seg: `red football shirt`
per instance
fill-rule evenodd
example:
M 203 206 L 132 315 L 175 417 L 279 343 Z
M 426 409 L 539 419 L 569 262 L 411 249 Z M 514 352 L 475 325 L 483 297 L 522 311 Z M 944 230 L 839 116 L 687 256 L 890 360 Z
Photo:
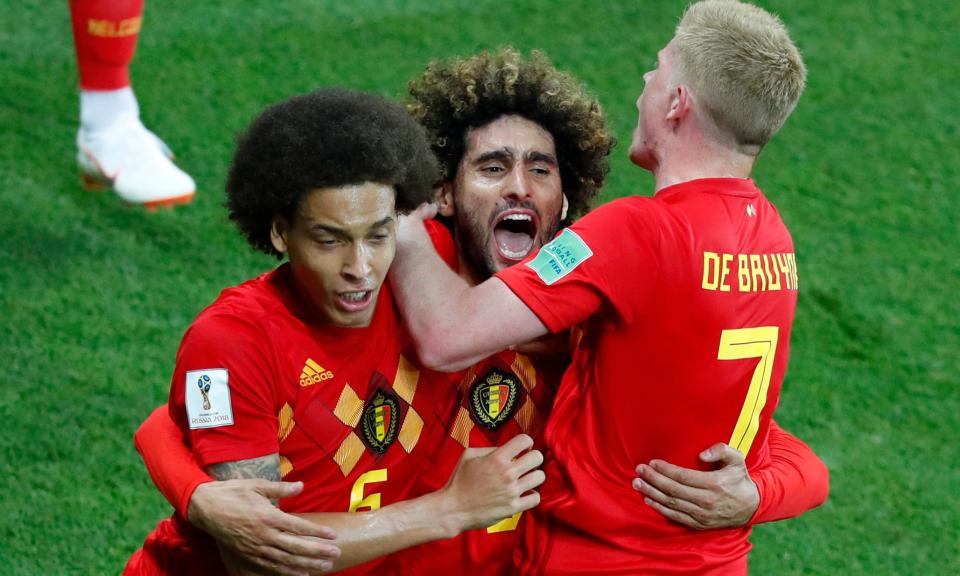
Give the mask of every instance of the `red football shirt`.
M 563 355 L 539 359 L 507 350 L 494 355 L 455 375 L 455 386 L 451 388 L 448 400 L 453 403 L 452 414 L 441 448 L 433 460 L 434 465 L 421 477 L 428 492 L 445 486 L 465 448 L 498 447 L 518 434 L 525 433 L 533 437 L 537 448 L 541 448 L 542 435 L 558 384 L 567 362 L 567 357 Z M 458 573 L 468 566 L 488 576 L 509 573 L 514 549 L 526 514 L 518 514 L 489 528 L 468 531 L 454 538 L 429 543 L 408 549 L 399 555 L 402 575 Z M 437 221 L 424 222 L 436 250 L 452 269 L 458 270 L 457 250 L 449 230 Z
M 749 528 L 697 532 L 672 523 L 643 503 L 641 496 L 631 488 L 635 464 L 657 458 L 685 467 L 702 467 L 696 456 L 705 446 L 724 441 L 744 451 L 751 471 L 767 463 L 767 428 L 777 401 L 786 366 L 797 292 L 797 276 L 792 239 L 776 210 L 750 180 L 702 179 L 662 189 L 655 196 L 620 199 L 595 210 L 562 233 L 527 262 L 497 274 L 553 332 L 580 324 L 584 332 L 562 381 L 545 434 L 548 479 L 541 489 L 542 502 L 528 521 L 518 556 L 522 572 L 616 574 L 745 573 Z
M 450 377 L 418 369 L 408 336 L 401 326 L 388 285 L 382 288 L 372 322 L 368 328 L 345 328 L 313 324 L 291 295 L 289 266 L 283 267 L 225 292 L 193 322 L 180 345 L 170 396 L 171 416 L 187 434 L 200 466 L 279 454 L 282 479 L 305 482 L 302 494 L 282 501 L 281 508 L 290 512 L 350 512 L 374 509 L 422 494 L 418 476 L 446 429 Z M 169 537 L 148 539 L 144 553 L 163 556 L 156 565 L 177 566 L 170 558 L 183 550 L 217 551 L 193 530 L 184 536 L 182 522 L 171 521 L 160 530 Z M 384 558 L 353 568 L 349 573 L 368 573 Z M 172 545 L 165 550 L 162 540 Z

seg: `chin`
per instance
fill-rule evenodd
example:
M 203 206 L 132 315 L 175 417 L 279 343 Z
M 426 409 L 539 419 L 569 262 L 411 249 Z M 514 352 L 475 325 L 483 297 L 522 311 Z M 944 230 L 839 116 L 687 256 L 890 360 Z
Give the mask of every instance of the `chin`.
M 639 148 L 631 147 L 629 151 L 629 158 L 632 163 L 644 169 L 652 171 L 655 164 L 653 157 L 649 150 Z

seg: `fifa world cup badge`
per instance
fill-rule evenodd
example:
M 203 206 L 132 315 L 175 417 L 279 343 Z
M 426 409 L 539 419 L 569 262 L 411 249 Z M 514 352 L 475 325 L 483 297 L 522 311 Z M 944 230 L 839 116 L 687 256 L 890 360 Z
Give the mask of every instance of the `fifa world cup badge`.
M 221 368 L 194 371 L 187 371 L 185 378 L 185 405 L 190 429 L 212 428 L 232 425 L 234 421 L 231 402 L 228 370 Z
M 203 410 L 211 410 L 211 405 L 208 394 L 211 387 L 211 381 L 208 375 L 205 374 L 197 380 L 197 384 L 203 399 Z

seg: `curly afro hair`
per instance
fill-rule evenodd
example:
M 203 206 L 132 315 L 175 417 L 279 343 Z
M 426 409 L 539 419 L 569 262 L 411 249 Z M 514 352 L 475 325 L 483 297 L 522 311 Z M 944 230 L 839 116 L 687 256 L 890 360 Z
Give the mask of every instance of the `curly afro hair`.
M 397 211 L 405 212 L 432 198 L 439 171 L 437 162 L 430 149 L 424 131 L 399 104 L 379 96 L 337 88 L 327 88 L 291 98 L 267 108 L 239 138 L 226 184 L 227 206 L 230 218 L 255 249 L 281 257 L 270 241 L 271 224 L 276 216 L 292 217 L 302 198 L 311 190 L 370 182 L 391 185 L 395 189 Z
M 573 77 L 554 68 L 543 53 L 533 50 L 527 60 L 513 48 L 505 47 L 492 54 L 484 52 L 469 58 L 430 62 L 421 77 L 410 82 L 408 110 L 426 128 L 431 145 L 440 162 L 443 180 L 453 179 L 465 150 L 467 132 L 472 128 L 481 127 L 505 115 L 516 114 L 539 124 L 553 136 L 559 163 L 563 189 L 570 203 L 570 220 L 587 211 L 591 200 L 600 192 L 609 171 L 609 154 L 617 140 L 608 132 L 602 106 Z

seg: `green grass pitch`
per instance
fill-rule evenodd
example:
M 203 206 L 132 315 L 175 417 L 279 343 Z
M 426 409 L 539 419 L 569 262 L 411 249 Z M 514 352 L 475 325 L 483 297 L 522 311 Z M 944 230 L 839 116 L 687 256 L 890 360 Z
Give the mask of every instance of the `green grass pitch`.
M 545 50 L 558 66 L 580 77 L 602 99 L 619 140 L 605 199 L 651 191 L 651 178 L 625 160 L 642 75 L 670 34 L 684 4 L 664 1 L 485 0 L 438 2 L 422 0 L 150 1 L 132 73 L 146 123 L 167 139 L 198 184 L 198 198 L 189 206 L 153 214 L 80 190 L 74 161 L 77 118 L 76 77 L 67 3 L 23 0 L 5 3 L 0 26 L 0 306 L 0 574 L 115 574 L 169 508 L 152 487 L 131 442 L 132 432 L 153 407 L 165 400 L 179 338 L 196 313 L 225 288 L 269 268 L 274 261 L 250 252 L 224 217 L 222 186 L 234 137 L 265 104 L 318 86 L 339 84 L 398 97 L 428 60 L 508 44 Z M 960 5 L 946 0 L 844 0 L 832 2 L 764 0 L 759 3 L 781 14 L 805 54 L 810 85 L 791 120 L 762 156 L 754 177 L 780 209 L 796 240 L 801 286 L 791 365 L 778 412 L 779 422 L 811 444 L 832 469 L 832 492 L 827 505 L 799 519 L 756 528 L 751 565 L 755 574 L 960 574 L 960 304 L 960 244 L 958 234 L 960 172 L 960 39 Z

